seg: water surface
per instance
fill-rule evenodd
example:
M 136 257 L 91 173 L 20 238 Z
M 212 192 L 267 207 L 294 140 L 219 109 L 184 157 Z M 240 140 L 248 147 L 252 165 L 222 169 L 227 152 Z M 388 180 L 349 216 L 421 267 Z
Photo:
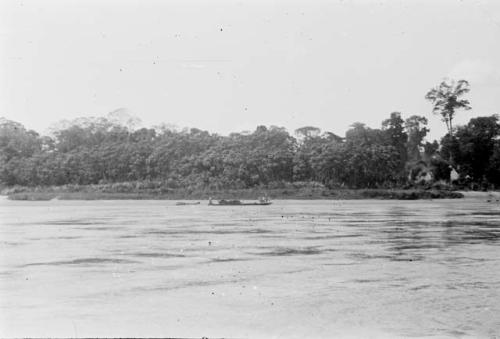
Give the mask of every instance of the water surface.
M 275 201 L 273 205 L 244 207 L 175 206 L 171 201 L 64 201 L 32 202 L 0 201 L 0 336 L 65 336 L 123 336 L 276 338 L 377 337 L 493 337 L 500 332 L 500 203 L 478 199 L 419 201 Z

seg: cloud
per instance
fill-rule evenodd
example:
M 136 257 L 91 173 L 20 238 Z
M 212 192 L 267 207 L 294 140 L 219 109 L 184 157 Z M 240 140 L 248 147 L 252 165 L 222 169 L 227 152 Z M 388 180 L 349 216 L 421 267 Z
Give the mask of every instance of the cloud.
M 490 63 L 484 60 L 463 60 L 455 65 L 449 73 L 449 77 L 456 80 L 461 79 L 468 80 L 472 85 L 493 86 L 500 86 L 500 69 L 495 67 Z

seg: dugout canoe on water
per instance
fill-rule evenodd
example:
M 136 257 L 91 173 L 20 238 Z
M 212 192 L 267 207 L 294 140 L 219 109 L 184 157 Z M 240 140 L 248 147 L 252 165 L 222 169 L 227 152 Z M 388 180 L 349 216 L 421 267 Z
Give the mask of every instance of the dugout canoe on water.
M 273 203 L 267 198 L 261 198 L 256 202 L 243 202 L 239 200 L 228 200 L 222 199 L 217 201 L 219 202 L 215 203 L 214 203 L 212 199 L 210 197 L 208 205 L 211 206 L 265 206 L 270 205 Z

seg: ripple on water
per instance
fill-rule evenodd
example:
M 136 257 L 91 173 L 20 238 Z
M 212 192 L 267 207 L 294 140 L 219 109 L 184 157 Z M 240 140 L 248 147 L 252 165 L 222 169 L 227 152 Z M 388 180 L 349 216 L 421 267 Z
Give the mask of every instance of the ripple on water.
M 460 214 L 460 215 L 475 216 L 500 216 L 500 211 L 476 211 L 478 212 L 473 212 Z
M 435 244 L 431 243 L 425 243 L 413 242 L 415 243 L 404 244 L 395 246 L 388 248 L 391 251 L 405 251 L 410 250 L 408 251 L 415 250 L 420 250 L 435 249 L 444 248 L 444 245 L 439 243 Z
M 131 253 L 130 255 L 137 257 L 157 258 L 177 258 L 186 257 L 186 255 L 182 254 L 171 253 L 165 252 L 137 252 L 135 253 Z
M 92 231 L 106 231 L 122 229 L 124 227 L 118 226 L 97 226 L 95 227 L 79 227 L 77 228 L 81 230 Z
M 303 237 L 300 239 L 309 240 L 325 240 L 332 239 L 351 238 L 356 238 L 361 237 L 364 235 L 362 234 L 333 234 L 335 235 L 328 234 L 331 232 L 321 232 L 327 235 L 323 235 L 307 236 Z
M 392 255 L 372 254 L 363 253 L 359 252 L 353 252 L 355 253 L 350 253 L 348 256 L 354 259 L 360 260 L 369 259 L 389 259 L 389 260 L 394 257 Z
M 113 258 L 81 258 L 79 259 L 70 260 L 64 261 L 41 262 L 25 264 L 21 267 L 36 266 L 52 266 L 73 265 L 83 265 L 106 264 L 117 264 L 134 263 L 138 263 L 137 261 L 121 259 Z
M 0 244 L 0 246 L 4 246 L 15 247 L 20 246 L 26 244 L 22 242 L 10 241 L 1 241 Z
M 85 218 L 87 219 L 73 219 L 55 220 L 36 223 L 37 225 L 48 226 L 62 226 L 66 225 L 70 226 L 87 225 L 94 225 L 105 224 L 105 222 L 100 219 L 91 219 Z
M 250 258 L 213 258 L 209 260 L 211 261 L 210 262 L 218 263 L 227 262 L 235 262 L 246 261 L 253 260 Z
M 240 234 L 264 234 L 275 233 L 271 230 L 269 230 L 258 228 L 250 228 L 246 229 L 236 229 L 202 230 L 178 230 L 174 229 L 170 230 L 147 230 L 143 232 L 144 234 L 159 235 L 180 235 L 180 236 L 184 235 L 188 236 L 189 235 L 201 235 L 212 234 L 216 235 L 235 234 L 235 235 Z
M 256 253 L 259 255 L 266 256 L 283 256 L 304 255 L 318 255 L 326 251 L 319 249 L 316 247 L 271 247 L 274 248 L 270 251 Z

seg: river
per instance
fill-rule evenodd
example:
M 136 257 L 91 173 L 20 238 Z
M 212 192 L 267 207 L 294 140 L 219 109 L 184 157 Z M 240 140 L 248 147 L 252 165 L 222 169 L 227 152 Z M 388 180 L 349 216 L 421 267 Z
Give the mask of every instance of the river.
M 480 196 L 456 200 L 387 201 L 369 200 L 345 201 L 320 200 L 306 201 L 276 201 L 270 206 L 228 207 L 192 206 L 177 206 L 171 201 L 57 201 L 35 202 L 0 200 L 0 337 L 78 337 L 115 336 L 251 338 L 414 337 L 494 337 L 500 335 L 500 203 Z

